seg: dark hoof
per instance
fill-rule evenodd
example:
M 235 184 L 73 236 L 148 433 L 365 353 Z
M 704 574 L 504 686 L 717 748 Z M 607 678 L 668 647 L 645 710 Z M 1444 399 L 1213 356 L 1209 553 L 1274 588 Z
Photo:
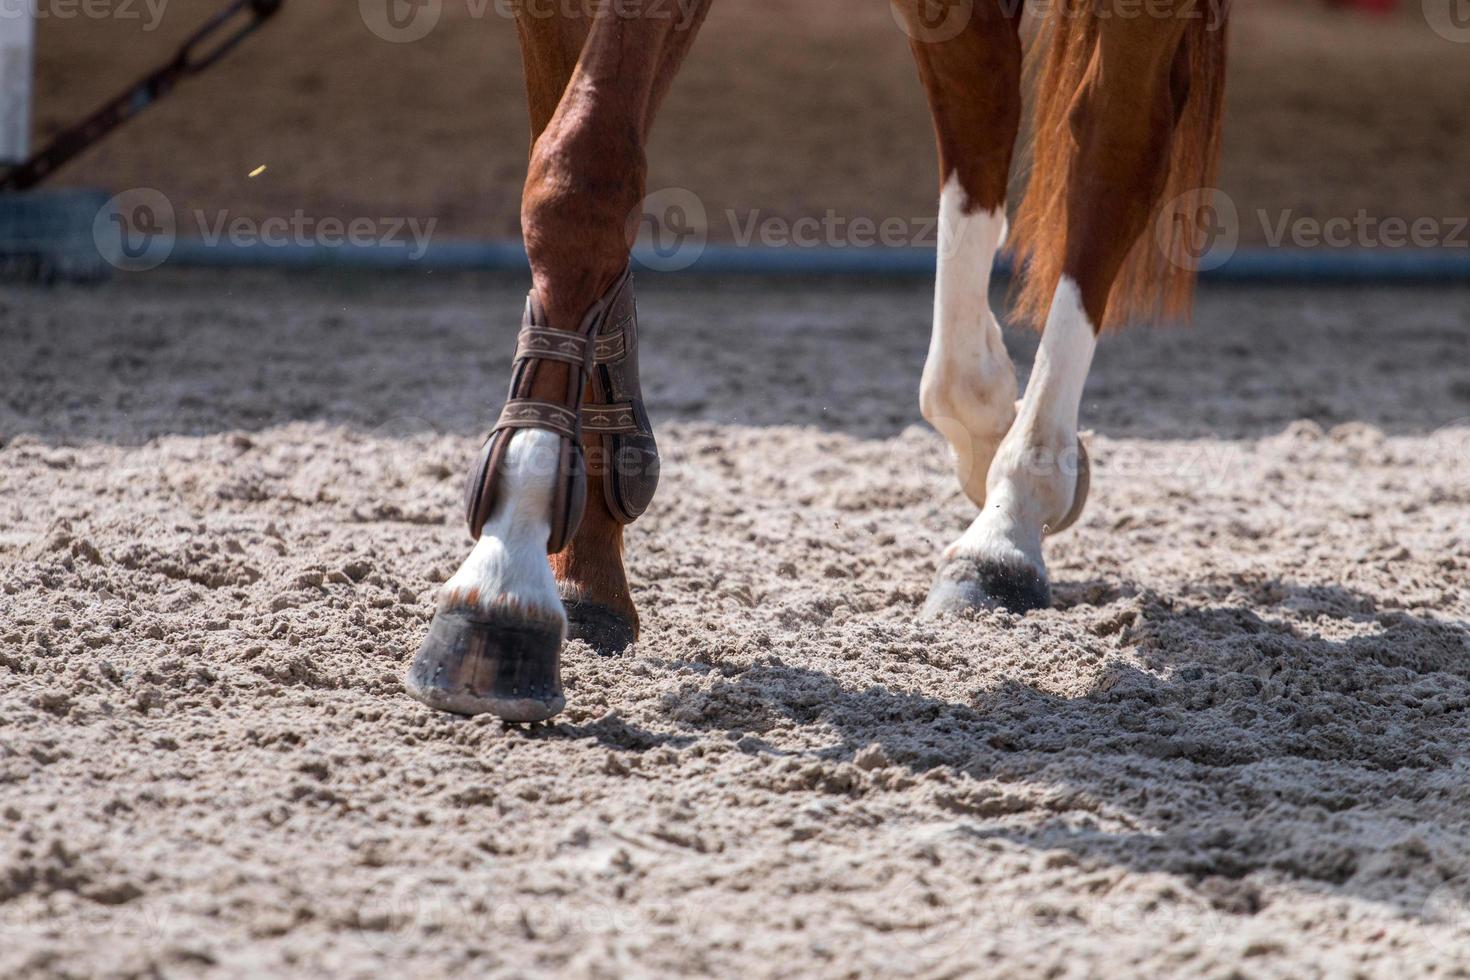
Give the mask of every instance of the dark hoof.
M 436 709 L 467 715 L 490 713 L 510 722 L 533 722 L 549 719 L 563 710 L 565 702 L 559 671 L 562 631 L 554 624 L 509 620 L 503 616 L 480 619 L 468 613 L 439 611 L 404 680 L 409 695 Z
M 582 641 L 587 644 L 600 656 L 615 656 L 621 654 L 636 638 L 634 626 L 625 618 L 605 605 L 593 601 L 564 599 L 564 604 L 568 620 L 568 638 Z
M 1050 587 L 1045 575 L 1032 567 L 995 561 L 956 558 L 943 565 L 937 574 L 921 613 L 923 618 L 962 614 L 980 608 L 1000 608 L 1019 613 L 1049 607 L 1051 603 Z

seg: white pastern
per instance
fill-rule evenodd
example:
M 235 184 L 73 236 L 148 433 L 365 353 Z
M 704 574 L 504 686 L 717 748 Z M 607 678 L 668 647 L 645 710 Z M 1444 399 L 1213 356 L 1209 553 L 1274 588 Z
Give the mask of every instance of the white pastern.
M 986 506 L 962 537 L 945 551 L 946 558 L 962 556 L 1014 564 L 1024 563 L 1044 573 L 1041 545 L 1042 535 L 1066 516 L 1072 506 L 1077 480 L 1077 433 L 1080 402 L 1096 346 L 1095 332 L 1082 306 L 1080 291 L 1074 281 L 1063 277 L 1054 296 L 1030 380 L 1017 417 L 995 455 L 988 474 Z
M 950 442 L 957 475 L 965 492 L 979 507 L 985 504 L 986 476 L 993 454 L 1009 428 L 1015 412 L 1016 377 L 997 321 L 989 308 L 988 291 L 994 258 L 1006 235 L 1004 209 L 966 213 L 967 195 L 953 174 L 941 191 L 933 329 L 921 383 L 920 402 L 923 416 Z
M 439 591 L 440 609 L 472 609 L 486 614 L 494 610 L 515 611 L 543 620 L 560 620 L 565 627 L 565 616 L 546 553 L 550 532 L 550 516 L 560 453 L 560 436 L 542 430 L 526 429 L 514 433 L 507 449 L 496 503 L 471 554 Z

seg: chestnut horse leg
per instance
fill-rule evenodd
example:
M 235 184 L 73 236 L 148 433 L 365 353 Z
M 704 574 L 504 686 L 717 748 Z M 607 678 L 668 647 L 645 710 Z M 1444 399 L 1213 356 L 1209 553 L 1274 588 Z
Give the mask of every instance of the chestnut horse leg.
M 700 1 L 626 13 L 615 5 L 599 5 L 591 18 L 547 17 L 529 11 L 519 20 L 534 138 L 522 207 L 523 232 L 545 328 L 576 332 L 588 312 L 622 275 L 629 259 L 628 220 L 644 196 L 644 145 L 653 116 L 703 18 L 707 3 Z M 547 559 L 562 437 L 539 428 L 524 428 L 511 435 L 501 466 L 496 499 L 472 553 L 440 591 L 434 624 L 407 677 L 408 691 L 430 705 L 467 714 L 490 712 L 512 721 L 537 721 L 559 713 L 564 703 L 557 663 L 569 622 L 564 602 L 582 613 L 582 634 L 613 647 L 630 639 L 638 626 L 622 563 L 622 531 L 604 503 L 597 454 L 589 453 L 589 485 L 584 516 L 567 548 Z M 538 366 L 530 398 L 553 399 L 566 390 L 572 366 L 545 360 Z M 593 435 L 583 440 L 594 451 L 599 440 Z
M 564 101 L 586 45 L 592 20 L 585 16 L 541 16 L 518 6 L 518 25 L 533 141 L 532 170 L 527 182 L 523 218 L 528 245 L 534 231 L 544 236 L 532 262 L 537 284 L 559 275 L 575 274 L 574 262 L 589 258 L 564 231 L 551 231 L 547 204 L 539 195 L 532 209 L 532 194 L 544 195 L 546 181 L 560 179 L 556 168 L 547 162 L 557 140 L 568 141 L 567 123 L 542 146 L 542 139 Z M 603 656 L 620 652 L 636 638 L 639 626 L 622 559 L 624 526 L 610 514 L 601 485 L 605 460 L 601 435 L 584 432 L 583 441 L 589 461 L 589 494 L 583 521 L 568 546 L 551 557 L 551 567 L 568 620 L 568 636 L 585 641 Z M 612 194 L 611 205 L 625 205 L 632 190 L 635 202 L 643 196 L 642 141 L 656 109 L 698 27 L 704 5 L 692 11 L 692 23 L 672 23 L 668 41 L 654 39 L 625 41 L 625 45 L 648 44 L 652 80 L 637 137 L 637 146 L 625 152 L 629 159 L 612 177 L 627 179 L 629 186 Z M 587 220 L 589 225 L 600 223 L 604 235 L 625 230 L 610 226 L 615 208 Z M 611 241 L 599 248 L 617 256 L 617 272 L 626 260 L 626 244 L 620 239 L 615 253 Z M 570 307 L 582 302 L 575 290 L 557 283 Z M 583 73 L 582 84 L 597 84 L 596 76 Z M 597 179 L 597 173 L 584 165 L 585 179 Z M 606 276 L 605 265 L 591 273 L 595 279 Z M 553 250 L 574 252 L 570 262 Z M 624 111 L 630 120 L 638 114 L 630 108 Z M 669 4 L 670 14 L 682 9 Z
M 1182 98 L 1175 66 L 1187 20 L 1183 17 L 1104 17 L 1097 26 L 1097 41 L 1079 91 L 1071 103 L 1069 123 L 1076 145 L 1067 183 L 1065 254 L 1035 363 L 1017 418 L 998 449 L 988 472 L 985 507 L 966 532 L 946 550 L 925 610 L 929 615 L 997 604 L 1020 612 L 1050 604 L 1050 588 L 1042 556 L 1042 537 L 1072 514 L 1079 488 L 1077 434 L 1080 400 L 1113 284 L 1130 250 L 1146 227 L 1167 178 L 1171 141 Z
M 1018 33 L 1020 4 L 978 0 L 963 28 L 953 37 L 929 40 L 922 17 L 929 0 L 898 0 L 896 8 L 908 24 L 912 50 L 934 121 L 940 169 L 939 236 L 932 335 L 920 388 L 921 413 L 950 443 L 957 475 L 965 492 L 977 506 L 984 506 L 986 477 L 993 455 L 1015 417 L 1016 377 L 997 321 L 990 308 L 988 294 L 992 263 L 1006 233 L 1005 197 L 1008 173 L 1020 123 L 1022 54 Z

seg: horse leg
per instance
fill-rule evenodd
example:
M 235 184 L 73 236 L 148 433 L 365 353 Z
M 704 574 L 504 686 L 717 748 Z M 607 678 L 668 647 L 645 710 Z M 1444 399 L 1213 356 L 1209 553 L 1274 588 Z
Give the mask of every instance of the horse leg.
M 566 548 L 551 556 L 550 566 L 568 622 L 568 637 L 585 641 L 603 655 L 619 653 L 636 638 L 639 623 L 622 560 L 624 525 L 610 514 L 602 488 L 604 460 L 601 434 L 583 432 L 583 446 L 594 465 L 589 467 L 589 495 L 582 523 Z M 582 15 L 539 16 L 518 5 L 517 17 L 532 134 L 533 167 L 537 159 L 535 151 L 563 100 L 587 40 L 591 19 Z M 533 276 L 538 269 L 550 271 L 556 259 L 533 263 Z M 538 180 L 533 174 L 526 187 L 527 199 Z M 636 173 L 638 186 L 642 183 L 641 158 Z
M 1134 244 L 1145 229 L 1167 178 L 1171 142 L 1182 99 L 1176 62 L 1186 19 L 1109 18 L 1096 25 L 1096 46 L 1068 112 L 1074 154 L 1066 184 L 1065 251 L 1035 363 L 1016 420 L 1001 443 L 988 472 L 985 508 L 959 539 L 947 548 L 925 609 L 930 615 L 996 604 L 1019 612 L 1050 605 L 1050 588 L 1042 555 L 1042 536 L 1075 518 L 1085 492 L 1085 465 L 1077 435 L 1080 400 L 1115 278 Z
M 568 333 L 553 345 L 575 351 L 571 363 L 543 354 L 518 354 L 513 393 L 537 414 L 539 403 L 563 403 L 580 391 L 598 321 L 632 305 L 626 278 L 629 217 L 644 196 L 644 147 L 649 124 L 706 10 L 703 3 L 628 15 L 605 8 L 584 23 L 527 15 L 520 23 L 535 138 L 523 197 L 522 224 L 534 286 L 523 337 L 544 341 Z M 504 416 L 481 461 L 480 503 L 472 480 L 471 510 L 483 519 L 474 550 L 440 591 L 434 623 L 407 676 L 409 693 L 436 707 L 467 714 L 490 712 L 512 721 L 542 720 L 559 712 L 564 703 L 559 674 L 559 652 L 569 624 L 563 599 L 586 612 L 595 638 L 631 638 L 637 622 L 621 560 L 622 525 L 612 516 L 601 483 L 612 475 L 596 453 L 579 487 L 577 454 L 567 448 L 576 434 L 594 451 L 603 441 L 572 421 L 552 425 Z
M 988 468 L 1015 415 L 1016 377 L 988 296 L 992 263 L 1006 233 L 1005 199 L 1007 179 L 1020 122 L 1022 53 L 1018 34 L 1019 4 L 1009 14 L 1001 0 L 979 0 L 961 32 L 945 40 L 926 41 L 921 18 L 929 0 L 899 0 L 895 7 L 910 25 L 911 47 L 934 122 L 940 169 L 939 235 L 932 334 L 919 392 L 922 415 L 950 442 L 956 473 L 966 494 L 978 506 L 984 506 Z

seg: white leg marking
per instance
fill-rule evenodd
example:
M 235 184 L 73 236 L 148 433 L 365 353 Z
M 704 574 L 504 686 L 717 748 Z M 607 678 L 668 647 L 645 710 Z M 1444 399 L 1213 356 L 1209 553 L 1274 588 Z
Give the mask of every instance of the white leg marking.
M 958 479 L 970 499 L 983 508 L 986 494 L 986 476 L 993 454 L 1013 421 L 1017 386 L 1014 371 L 998 324 L 989 307 L 988 292 L 994 256 L 1005 238 L 1006 224 L 1003 209 L 966 214 L 967 195 L 953 174 L 941 191 L 933 329 L 921 383 L 920 400 L 922 415 L 950 442 Z
M 1016 420 L 997 451 L 988 473 L 987 505 L 961 538 L 947 549 L 944 557 L 965 557 L 1025 565 L 1045 574 L 1040 542 L 1047 528 L 1058 524 L 1070 511 L 1076 486 L 1078 416 L 1082 394 L 1096 345 L 1095 332 L 1082 306 L 1080 290 L 1072 279 L 1063 277 L 1054 296 L 1030 380 Z
M 441 609 L 511 610 L 540 619 L 559 620 L 565 626 L 565 616 L 545 550 L 550 536 L 550 511 L 558 468 L 560 436 L 542 430 L 528 429 L 515 432 L 507 449 L 497 501 L 470 555 L 440 590 L 438 602 Z

